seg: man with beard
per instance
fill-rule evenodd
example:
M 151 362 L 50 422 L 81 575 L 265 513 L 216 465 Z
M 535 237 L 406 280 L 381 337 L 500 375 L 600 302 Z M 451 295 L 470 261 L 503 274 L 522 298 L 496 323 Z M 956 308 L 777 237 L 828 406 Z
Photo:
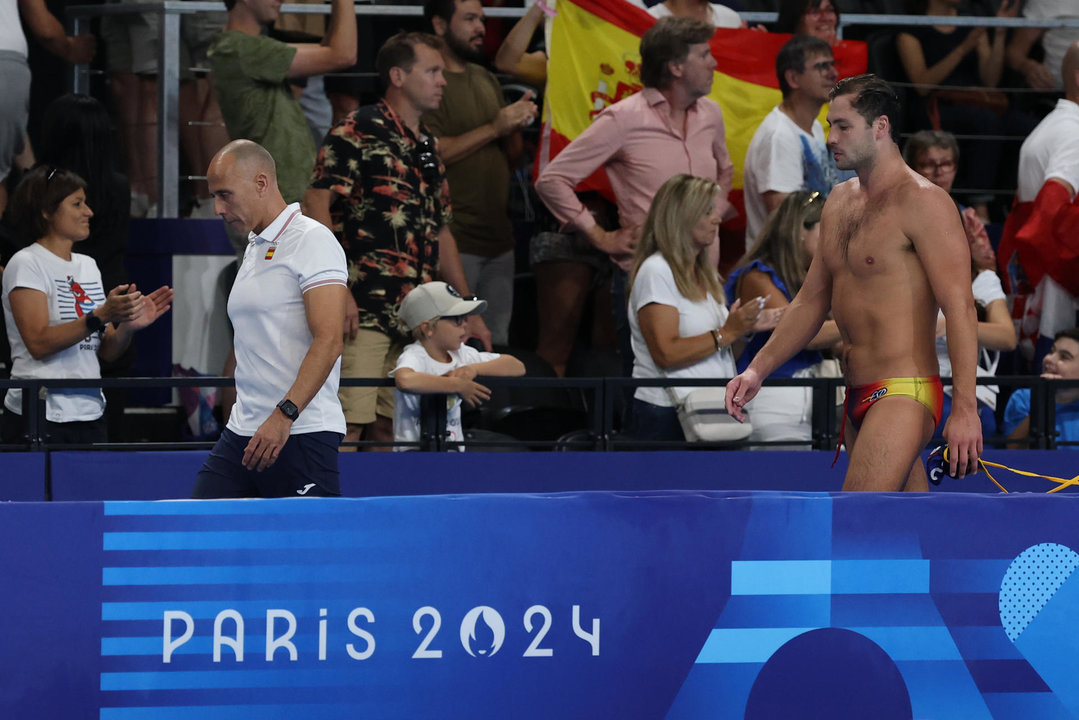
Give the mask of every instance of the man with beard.
M 770 338 L 745 371 L 727 384 L 726 409 L 741 421 L 743 408 L 758 392 L 765 377 L 803 347 L 818 332 L 830 307 L 844 342 L 844 369 L 848 386 L 844 423 L 850 460 L 844 490 L 928 491 L 928 482 L 918 457 L 940 421 L 943 395 L 935 349 L 937 306 L 944 311 L 953 375 L 953 410 L 942 431 L 950 450 L 950 475 L 959 477 L 975 470 L 983 444 L 975 394 L 976 318 L 969 274 L 970 254 L 958 213 L 947 193 L 907 167 L 899 151 L 892 119 L 898 116 L 899 102 L 891 87 L 871 74 L 842 80 L 830 94 L 828 146 L 839 169 L 856 171 L 858 177 L 837 185 L 824 206 L 818 250 L 802 286 Z
M 443 40 L 444 75 L 446 83 L 440 108 L 424 115 L 423 121 L 439 139 L 440 153 L 446 165 L 454 211 L 451 229 L 459 247 L 466 277 L 473 292 L 489 301 L 486 319 L 494 344 L 507 345 L 513 298 L 514 253 L 513 227 L 508 215 L 511 166 L 521 156 L 523 145 L 519 130 L 532 122 L 538 111 L 529 91 L 523 98 L 507 106 L 499 83 L 492 73 L 477 63 L 483 59 L 485 17 L 480 0 L 427 0 L 423 11 L 435 34 Z
M 286 202 L 299 202 L 307 188 L 316 154 L 316 148 L 302 111 L 286 80 L 318 75 L 349 66 L 355 62 L 357 50 L 353 0 L 333 0 L 328 30 L 321 44 L 311 43 L 286 44 L 261 33 L 278 18 L 282 0 L 226 0 L 228 19 L 224 31 L 217 35 L 208 51 L 216 91 L 230 139 L 249 139 L 263 146 L 275 160 L 280 189 Z

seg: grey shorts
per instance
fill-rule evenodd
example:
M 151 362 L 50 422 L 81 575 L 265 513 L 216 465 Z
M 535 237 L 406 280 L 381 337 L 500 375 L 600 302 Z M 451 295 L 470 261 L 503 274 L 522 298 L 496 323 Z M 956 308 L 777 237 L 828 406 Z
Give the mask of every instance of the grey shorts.
M 0 51 L 0 75 L 3 79 L 4 92 L 0 93 L 0 180 L 6 178 L 10 172 L 14 157 L 23 151 L 28 114 L 31 74 L 25 57 L 17 53 L 8 51 Z
M 529 254 L 531 266 L 546 262 L 573 262 L 586 264 L 591 266 L 601 273 L 610 271 L 611 264 L 608 255 L 594 248 L 584 235 L 579 233 L 541 232 L 531 237 Z
M 141 13 L 122 15 L 108 15 L 103 18 L 100 27 L 100 34 L 106 49 L 106 71 L 153 75 L 157 73 L 160 42 L 159 20 L 157 14 Z M 222 30 L 227 20 L 227 14 L 222 12 L 185 14 L 181 16 L 180 47 L 180 71 L 182 79 L 189 79 L 195 76 L 195 70 L 208 70 L 207 51 L 215 35 Z

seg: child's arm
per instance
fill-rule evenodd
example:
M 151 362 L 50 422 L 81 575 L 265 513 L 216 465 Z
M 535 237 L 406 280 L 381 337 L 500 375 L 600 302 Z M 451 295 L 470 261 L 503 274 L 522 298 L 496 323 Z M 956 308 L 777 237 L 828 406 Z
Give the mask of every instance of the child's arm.
M 523 376 L 526 371 L 524 364 L 513 356 L 506 354 L 501 354 L 497 359 L 465 365 L 447 373 L 446 377 L 458 377 L 465 378 L 470 380 L 477 376 L 485 376 L 492 377 L 499 376 L 514 377 Z
M 470 407 L 474 407 L 490 398 L 490 391 L 487 387 L 475 382 L 470 378 L 454 376 L 452 372 L 444 376 L 438 376 L 413 370 L 407 367 L 398 367 L 394 373 L 395 386 L 401 391 L 419 394 L 431 393 L 458 394 Z

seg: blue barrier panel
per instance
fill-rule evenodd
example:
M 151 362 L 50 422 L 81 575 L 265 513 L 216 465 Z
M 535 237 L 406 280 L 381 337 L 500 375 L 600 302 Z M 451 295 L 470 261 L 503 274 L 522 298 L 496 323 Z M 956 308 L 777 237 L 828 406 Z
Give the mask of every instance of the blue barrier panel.
M 149 500 L 189 498 L 195 477 L 209 451 L 149 451 L 127 452 L 79 451 L 57 451 L 51 454 L 52 499 L 60 501 L 103 500 Z
M 0 501 L 41 501 L 45 499 L 45 457 L 43 453 L 25 452 L 7 452 L 0 454 Z
M 0 597 L 0 717 L 135 719 L 373 718 L 588 719 L 859 718 L 1067 718 L 1079 715 L 1079 695 L 1072 671 L 1079 656 L 1074 618 L 1079 610 L 1079 531 L 1074 496 L 897 495 L 789 493 L 651 492 L 178 502 L 0 503 L 0 575 L 6 582 Z
M 833 491 L 841 489 L 847 459 L 844 453 L 832 469 L 830 452 L 730 451 L 726 452 L 510 453 L 342 453 L 339 457 L 342 493 L 347 497 L 473 493 L 566 492 L 586 490 L 754 490 Z M 53 500 L 143 500 L 187 498 L 207 451 L 125 452 L 52 452 Z M 1079 473 L 1079 454 L 1066 451 L 986 451 L 986 459 L 1046 475 L 1069 478 Z M 959 480 L 945 478 L 939 489 L 954 492 L 999 493 L 984 473 Z M 1011 492 L 1044 492 L 1053 487 L 1048 481 L 993 471 Z

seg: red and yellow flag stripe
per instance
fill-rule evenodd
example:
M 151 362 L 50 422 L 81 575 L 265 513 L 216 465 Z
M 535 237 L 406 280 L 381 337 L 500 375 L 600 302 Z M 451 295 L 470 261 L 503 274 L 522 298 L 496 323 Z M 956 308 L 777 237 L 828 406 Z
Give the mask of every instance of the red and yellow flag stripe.
M 622 0 L 558 0 L 557 13 L 550 30 L 548 80 L 544 104 L 544 136 L 536 172 L 588 126 L 596 115 L 607 106 L 641 90 L 639 44 L 641 35 L 656 21 L 650 14 Z M 728 148 L 735 170 L 732 199 L 739 206 L 743 164 L 747 147 L 761 121 L 781 99 L 775 74 L 775 56 L 791 36 L 746 29 L 718 29 L 710 43 L 718 66 L 711 96 L 724 111 Z M 863 73 L 867 66 L 867 50 L 864 42 L 842 41 L 834 49 L 840 78 Z M 607 189 L 606 181 L 600 171 L 583 183 L 581 189 Z

